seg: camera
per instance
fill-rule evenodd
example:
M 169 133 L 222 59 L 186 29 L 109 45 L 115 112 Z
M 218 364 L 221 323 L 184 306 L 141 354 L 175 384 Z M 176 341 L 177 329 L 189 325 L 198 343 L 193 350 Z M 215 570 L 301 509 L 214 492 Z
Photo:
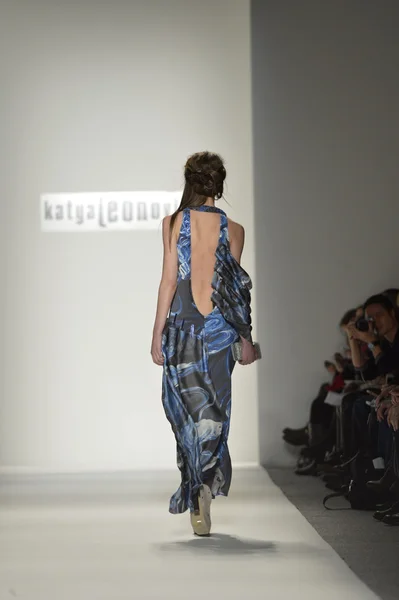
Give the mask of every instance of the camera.
M 361 317 L 355 321 L 355 326 L 358 331 L 365 332 L 369 331 L 370 323 L 371 322 L 372 323 L 375 321 L 372 319 L 367 319 L 363 317 Z

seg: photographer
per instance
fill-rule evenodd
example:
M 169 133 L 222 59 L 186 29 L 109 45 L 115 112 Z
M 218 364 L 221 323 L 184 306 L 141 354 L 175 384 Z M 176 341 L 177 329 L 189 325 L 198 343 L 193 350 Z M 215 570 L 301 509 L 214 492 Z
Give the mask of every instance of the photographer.
M 355 321 L 357 317 L 357 313 L 358 309 L 349 309 L 344 315 L 341 319 L 340 324 L 339 322 L 339 327 L 343 335 L 347 336 L 347 326 L 351 323 Z
M 399 378 L 399 327 L 396 310 L 387 296 L 381 294 L 370 297 L 364 305 L 364 317 L 348 324 L 347 329 L 353 364 L 364 380 L 373 380 L 379 376 L 391 374 Z M 362 344 L 366 344 L 372 356 L 367 360 L 362 349 Z

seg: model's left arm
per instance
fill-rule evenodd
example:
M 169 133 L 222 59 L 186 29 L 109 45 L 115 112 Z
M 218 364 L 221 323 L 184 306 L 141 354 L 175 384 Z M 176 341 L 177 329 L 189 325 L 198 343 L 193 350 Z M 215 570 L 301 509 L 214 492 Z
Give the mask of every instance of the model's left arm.
M 237 262 L 241 265 L 241 259 L 245 241 L 245 231 L 243 227 L 237 223 L 233 223 L 232 232 L 230 243 L 230 249 L 231 253 Z M 249 330 L 246 338 L 240 334 L 240 338 L 242 345 L 242 361 L 239 362 L 244 365 L 250 364 L 256 360 L 256 354 L 253 345 L 252 335 L 250 329 Z
M 237 223 L 232 223 L 232 229 L 233 229 L 230 242 L 230 250 L 236 261 L 240 264 L 245 241 L 245 231 L 243 227 Z
M 177 272 L 178 266 L 176 237 L 173 231 L 171 241 L 169 244 L 169 230 L 171 216 L 163 218 L 162 224 L 163 246 L 163 264 L 161 281 L 159 286 L 157 306 L 152 338 L 151 353 L 154 364 L 163 365 L 163 358 L 161 349 L 162 335 L 163 330 L 177 286 Z

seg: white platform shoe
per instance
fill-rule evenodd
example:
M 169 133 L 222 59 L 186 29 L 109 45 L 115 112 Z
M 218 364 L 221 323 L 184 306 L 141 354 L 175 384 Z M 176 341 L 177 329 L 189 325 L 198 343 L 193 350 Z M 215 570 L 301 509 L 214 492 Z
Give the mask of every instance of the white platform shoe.
M 190 515 L 192 528 L 195 534 L 199 536 L 209 536 L 211 528 L 211 517 L 210 510 L 212 498 L 212 494 L 210 489 L 207 485 L 203 485 L 199 488 L 198 495 L 198 506 L 196 502 L 195 509 Z

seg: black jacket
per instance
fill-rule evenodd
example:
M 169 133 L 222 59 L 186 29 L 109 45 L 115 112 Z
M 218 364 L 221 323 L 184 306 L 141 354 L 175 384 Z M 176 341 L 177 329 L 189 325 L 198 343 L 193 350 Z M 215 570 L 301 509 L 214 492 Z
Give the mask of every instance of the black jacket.
M 399 328 L 392 343 L 384 338 L 381 342 L 381 352 L 375 360 L 373 357 L 368 360 L 362 368 L 356 370 L 360 373 L 365 381 L 370 381 L 380 376 L 392 375 L 395 382 L 399 382 Z

